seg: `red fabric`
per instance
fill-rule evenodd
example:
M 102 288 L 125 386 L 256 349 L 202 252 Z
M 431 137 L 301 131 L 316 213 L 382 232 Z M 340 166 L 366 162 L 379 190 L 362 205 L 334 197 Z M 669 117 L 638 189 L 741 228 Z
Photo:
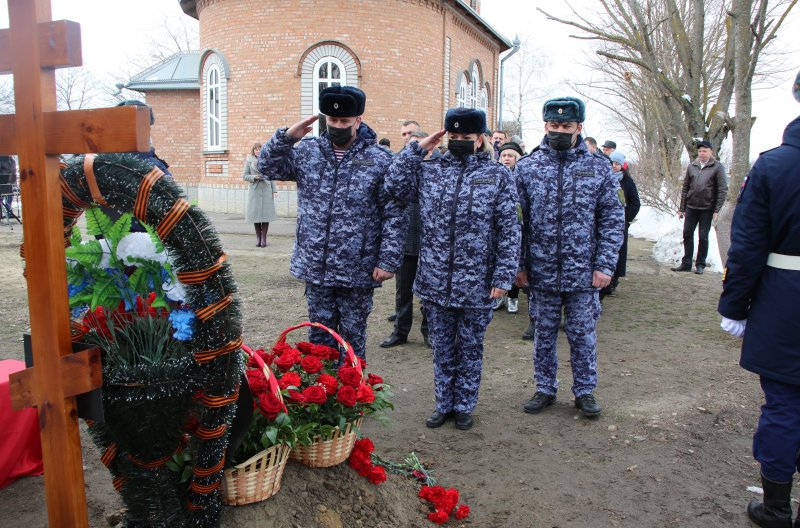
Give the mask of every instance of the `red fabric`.
M 40 437 L 38 427 L 38 417 L 36 408 L 27 408 L 20 411 L 13 410 L 11 406 L 9 388 L 9 374 L 25 369 L 25 362 L 13 360 L 0 361 L 0 423 L 2 427 L 0 431 L 0 488 L 3 488 L 18 478 L 24 476 L 43 474 L 43 468 Z

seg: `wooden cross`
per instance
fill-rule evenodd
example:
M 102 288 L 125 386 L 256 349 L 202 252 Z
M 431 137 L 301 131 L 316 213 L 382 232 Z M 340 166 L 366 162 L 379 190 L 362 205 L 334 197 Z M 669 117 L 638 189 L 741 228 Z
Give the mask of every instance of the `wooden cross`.
M 0 154 L 18 154 L 32 345 L 35 366 L 10 379 L 14 407 L 37 406 L 41 434 L 49 526 L 87 527 L 88 523 L 75 396 L 98 387 L 102 382 L 98 350 L 72 354 L 67 288 L 58 153 L 149 151 L 149 109 L 135 106 L 83 111 L 56 112 L 54 69 L 82 65 L 79 23 L 51 20 L 50 0 L 8 0 L 10 28 L 0 30 L 0 73 L 13 73 L 16 114 L 0 116 Z

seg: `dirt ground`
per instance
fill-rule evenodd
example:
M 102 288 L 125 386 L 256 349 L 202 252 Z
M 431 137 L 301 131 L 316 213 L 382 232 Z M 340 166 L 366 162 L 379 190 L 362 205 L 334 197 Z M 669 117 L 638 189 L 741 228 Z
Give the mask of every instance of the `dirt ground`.
M 450 521 L 449 526 L 510 527 L 749 527 L 744 508 L 753 495 L 746 486 L 760 485 L 750 446 L 761 397 L 756 377 L 738 367 L 739 341 L 721 332 L 715 308 L 720 290 L 720 274 L 677 274 L 651 260 L 649 242 L 633 239 L 630 245 L 628 271 L 615 297 L 606 299 L 598 328 L 599 385 L 595 393 L 605 410 L 599 419 L 589 421 L 578 414 L 572 402 L 568 347 L 564 334 L 559 338 L 561 388 L 557 404 L 538 415 L 523 414 L 522 405 L 532 394 L 532 343 L 520 340 L 527 323 L 525 296 L 521 295 L 520 314 L 496 313 L 487 333 L 482 387 L 472 431 L 458 431 L 450 424 L 433 431 L 423 425 L 433 406 L 431 351 L 423 346 L 417 320 L 407 345 L 387 350 L 377 346 L 392 330 L 386 318 L 393 310 L 394 282 L 377 291 L 368 331 L 368 370 L 381 374 L 393 386 L 395 407 L 388 428 L 372 421 L 363 428 L 383 457 L 399 461 L 412 450 L 432 467 L 440 485 L 458 488 L 473 512 L 466 521 Z M 416 497 L 417 485 L 396 475 L 380 486 L 373 486 L 345 466 L 314 471 L 289 463 L 281 493 L 259 505 L 226 510 L 222 526 L 310 527 L 393 527 L 432 526 L 424 517 L 428 509 Z M 268 249 L 253 248 L 250 235 L 223 234 L 243 302 L 247 344 L 268 347 L 284 328 L 306 318 L 303 285 L 287 273 L 292 238 L 272 235 Z M 22 358 L 21 334 L 27 326 L 26 294 L 18 252 L 21 232 L 0 225 L 0 258 L 5 272 L 0 277 L 0 359 Z M 36 528 L 47 525 L 42 476 L 22 479 L 0 491 L 0 526 Z M 86 488 L 92 526 L 113 526 L 120 507 L 107 474 L 84 433 Z

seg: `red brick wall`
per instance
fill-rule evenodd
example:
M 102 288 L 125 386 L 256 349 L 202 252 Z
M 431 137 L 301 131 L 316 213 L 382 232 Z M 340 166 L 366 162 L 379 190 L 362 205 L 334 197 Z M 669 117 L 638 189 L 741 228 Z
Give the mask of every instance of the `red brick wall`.
M 197 185 L 200 179 L 200 154 L 202 143 L 202 124 L 200 114 L 200 99 L 198 90 L 181 90 L 177 91 L 150 91 L 146 96 L 146 101 L 153 108 L 155 123 L 151 129 L 151 138 L 156 150 L 157 155 L 168 162 L 170 171 L 181 185 L 186 186 Z
M 438 130 L 443 122 L 445 74 L 443 67 L 446 35 L 452 39 L 449 106 L 455 106 L 459 72 L 468 69 L 473 59 L 480 60 L 485 82 L 489 82 L 489 121 L 494 121 L 495 75 L 499 45 L 483 34 L 447 0 L 283 0 L 276 2 L 257 0 L 199 0 L 197 4 L 200 26 L 200 48 L 217 50 L 227 60 L 229 68 L 227 111 L 228 146 L 226 155 L 229 169 L 227 177 L 203 175 L 201 184 L 220 184 L 223 179 L 233 186 L 241 185 L 241 168 L 252 143 L 266 141 L 278 127 L 290 125 L 301 118 L 301 107 L 299 66 L 304 53 L 312 46 L 322 41 L 337 41 L 350 48 L 360 62 L 359 86 L 368 94 L 364 120 L 381 137 L 389 137 L 394 151 L 403 144 L 398 130 L 405 119 L 416 119 L 429 133 Z M 191 113 L 196 124 L 192 136 L 181 135 L 195 150 L 195 173 L 202 173 L 207 156 L 202 154 L 203 136 L 200 99 Z

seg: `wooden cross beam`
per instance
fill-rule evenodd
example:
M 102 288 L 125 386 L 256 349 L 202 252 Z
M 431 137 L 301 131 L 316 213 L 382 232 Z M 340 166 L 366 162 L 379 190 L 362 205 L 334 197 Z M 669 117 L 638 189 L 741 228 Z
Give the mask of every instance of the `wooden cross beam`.
M 35 405 L 38 409 L 44 467 L 49 526 L 88 527 L 75 395 L 98 387 L 101 381 L 98 351 L 68 357 L 72 352 L 67 290 L 58 153 L 149 151 L 149 109 L 142 107 L 124 107 L 90 111 L 56 112 L 54 68 L 82 65 L 79 24 L 64 21 L 52 22 L 50 0 L 8 0 L 10 28 L 0 30 L 0 71 L 13 73 L 16 115 L 0 117 L 0 153 L 19 155 L 24 240 L 26 257 L 32 352 L 35 366 L 10 381 L 16 389 L 13 399 L 17 405 Z

